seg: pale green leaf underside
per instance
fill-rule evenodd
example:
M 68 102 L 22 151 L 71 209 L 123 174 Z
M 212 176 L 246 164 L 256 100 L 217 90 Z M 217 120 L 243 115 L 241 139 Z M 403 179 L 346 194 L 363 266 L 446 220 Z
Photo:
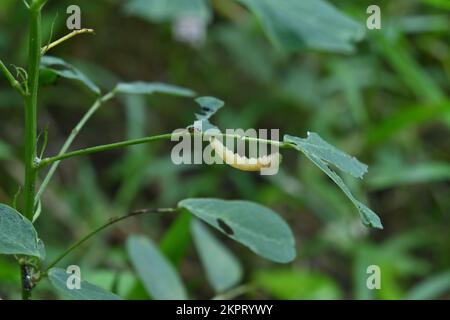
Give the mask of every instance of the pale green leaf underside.
M 354 42 L 360 40 L 364 35 L 364 27 L 359 23 L 350 18 L 339 11 L 327 2 L 322 0 L 238 0 L 245 5 L 256 15 L 269 37 L 277 46 L 286 50 L 291 51 L 302 49 L 306 47 L 321 50 L 335 52 L 351 52 L 354 48 Z
M 296 255 L 295 242 L 292 232 L 286 222 L 272 210 L 268 208 L 252 202 L 237 200 L 203 199 L 185 199 L 180 202 L 178 206 L 186 209 L 196 216 L 235 240 L 246 246 L 259 255 L 270 260 L 281 263 L 287 263 L 293 261 Z
M 156 82 L 146 82 L 136 81 L 138 82 L 119 83 L 114 90 L 115 92 L 127 94 L 132 94 L 149 95 L 157 93 L 164 94 L 179 96 L 187 97 L 191 97 L 195 95 L 195 92 L 189 89 L 169 84 L 162 83 Z
M 217 111 L 223 107 L 225 103 L 221 100 L 213 97 L 209 97 L 205 96 L 206 97 L 200 97 L 195 100 L 200 106 L 201 108 L 201 112 L 196 114 L 197 121 L 198 120 L 209 120 Z
M 197 104 L 201 107 L 201 111 L 198 113 L 196 113 L 196 117 L 197 121 L 194 124 L 194 128 L 199 131 L 203 132 L 214 129 L 219 130 L 216 126 L 212 125 L 208 120 L 216 113 L 226 104 L 221 100 L 214 97 L 204 96 L 205 97 L 200 97 L 195 100 Z
M 43 56 L 41 60 L 41 69 L 47 69 L 51 71 L 61 77 L 73 80 L 79 81 L 95 93 L 99 95 L 101 92 L 100 88 L 94 83 L 85 75 L 80 71 L 62 59 L 56 57 L 50 56 Z
M 300 146 L 303 151 L 315 156 L 345 172 L 348 173 L 357 178 L 362 178 L 367 171 L 368 166 L 362 163 L 354 157 L 351 156 L 338 149 L 325 141 L 316 133 L 312 132 L 308 132 L 307 138 L 305 139 L 287 136 L 290 140 L 294 140 L 296 145 Z
M 187 295 L 186 290 L 177 272 L 169 260 L 165 257 L 151 240 L 143 236 L 130 236 L 127 241 L 127 251 L 133 266 L 142 281 L 145 288 L 152 298 L 159 300 L 182 300 L 187 299 Z
M 67 271 L 59 268 L 51 268 L 48 274 L 49 279 L 51 283 L 63 297 L 68 299 L 75 300 L 121 300 L 121 298 L 114 294 L 96 286 L 86 281 L 81 280 L 80 289 L 69 289 L 67 282 L 68 278 L 72 275 L 65 272 Z
M 4 204 L 0 204 L 0 254 L 28 255 L 37 257 L 42 260 L 45 256 L 45 252 L 43 244 L 38 238 L 36 231 L 31 222 L 14 209 Z
M 364 225 L 381 229 L 383 228 L 381 221 L 377 214 L 356 199 L 339 175 L 328 166 L 331 164 L 349 173 L 353 173 L 354 177 L 358 171 L 353 171 L 356 163 L 347 163 L 344 161 L 347 155 L 334 152 L 327 155 L 323 148 L 311 147 L 312 141 L 320 141 L 318 146 L 329 145 L 316 134 L 308 134 L 316 137 L 314 140 L 301 138 L 293 136 L 285 135 L 284 142 L 289 143 L 295 148 L 303 153 L 310 160 L 332 179 L 352 202 L 359 212 Z M 329 150 L 338 150 L 334 148 Z M 304 144 L 306 140 L 308 143 Z M 357 160 L 353 158 L 349 158 L 352 159 Z
M 196 248 L 205 271 L 209 282 L 217 293 L 219 293 L 231 288 L 239 283 L 242 278 L 242 268 L 239 262 L 230 250 L 221 243 L 207 228 L 203 223 L 197 220 L 193 220 L 191 224 L 191 230 Z

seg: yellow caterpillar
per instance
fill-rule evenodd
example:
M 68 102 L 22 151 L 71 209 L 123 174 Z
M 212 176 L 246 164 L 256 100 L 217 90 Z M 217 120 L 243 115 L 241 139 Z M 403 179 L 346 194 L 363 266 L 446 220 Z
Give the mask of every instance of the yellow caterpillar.
M 281 161 L 281 156 L 278 152 L 268 155 L 256 158 L 248 158 L 245 156 L 241 156 L 237 154 L 225 147 L 221 141 L 211 136 L 210 143 L 211 147 L 222 160 L 228 165 L 234 168 L 244 171 L 260 171 L 267 168 L 272 168 L 279 165 Z

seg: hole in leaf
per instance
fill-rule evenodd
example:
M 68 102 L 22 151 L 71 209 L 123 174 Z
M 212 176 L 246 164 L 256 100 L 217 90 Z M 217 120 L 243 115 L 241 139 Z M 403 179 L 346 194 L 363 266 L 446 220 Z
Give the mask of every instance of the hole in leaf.
M 218 224 L 219 226 L 222 230 L 224 232 L 228 235 L 233 235 L 234 233 L 233 229 L 228 225 L 221 219 L 217 219 Z

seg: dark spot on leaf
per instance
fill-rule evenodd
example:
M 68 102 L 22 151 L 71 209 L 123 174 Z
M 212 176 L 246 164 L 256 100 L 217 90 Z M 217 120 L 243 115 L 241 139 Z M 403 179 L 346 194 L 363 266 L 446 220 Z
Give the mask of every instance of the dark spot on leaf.
M 219 226 L 222 230 L 224 232 L 228 235 L 233 235 L 234 233 L 233 229 L 228 225 L 221 219 L 219 218 L 217 221 Z

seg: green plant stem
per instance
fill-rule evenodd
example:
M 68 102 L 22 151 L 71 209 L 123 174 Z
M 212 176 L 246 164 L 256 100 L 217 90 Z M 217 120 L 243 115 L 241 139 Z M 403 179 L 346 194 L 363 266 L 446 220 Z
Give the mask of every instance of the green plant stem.
M 160 140 L 169 140 L 177 136 L 182 136 L 190 133 L 184 132 L 173 134 L 170 133 L 136 139 L 129 140 L 82 149 L 52 157 L 42 159 L 36 168 L 41 169 L 55 162 L 70 158 L 92 154 L 122 148 L 129 146 L 148 143 Z M 230 134 L 222 134 L 222 137 L 245 140 L 244 141 L 265 143 L 279 146 L 281 148 L 291 148 L 292 145 L 278 141 L 239 136 Z M 189 135 L 199 135 L 204 136 L 200 133 L 193 133 Z
M 133 217 L 149 213 L 172 213 L 177 211 L 179 209 L 171 208 L 160 208 L 158 209 L 145 209 L 133 212 L 127 215 L 115 218 L 110 219 L 107 223 L 99 227 L 71 245 L 68 249 L 52 262 L 48 266 L 42 274 L 41 277 L 46 276 L 49 270 L 55 266 L 69 254 L 74 250 L 80 246 L 85 242 L 94 236 L 98 233 L 110 226 L 123 220 Z
M 25 174 L 24 199 L 24 215 L 31 220 L 34 213 L 34 206 L 35 188 L 37 172 L 35 166 L 37 138 L 37 106 L 39 79 L 39 68 L 41 56 L 41 7 L 37 10 L 32 7 L 29 11 L 29 40 L 28 77 L 30 94 L 26 97 L 25 106 Z
M 23 212 L 24 216 L 31 220 L 34 214 L 34 202 L 37 171 L 35 164 L 37 144 L 37 106 L 39 83 L 39 71 L 41 55 L 41 7 L 47 2 L 38 0 L 33 2 L 29 9 L 29 39 L 28 72 L 28 85 L 29 91 L 25 98 L 25 150 L 24 155 L 25 171 L 24 194 L 24 207 Z M 28 277 L 32 266 L 26 264 L 21 266 L 22 280 L 22 297 L 25 301 L 31 299 L 31 294 L 32 288 Z
M 46 166 L 52 163 L 66 159 L 74 157 L 81 156 L 112 150 L 134 145 L 143 144 L 159 140 L 167 140 L 171 138 L 172 134 L 168 133 L 170 134 L 166 134 L 136 139 L 119 142 L 108 144 L 82 149 L 48 158 L 42 159 L 38 166 L 39 170 Z
M 69 148 L 82 129 L 89 120 L 97 111 L 103 104 L 111 99 L 115 96 L 115 92 L 111 92 L 96 100 L 94 104 L 93 104 L 74 128 L 64 143 L 58 155 L 62 155 L 66 153 Z M 37 204 L 57 169 L 61 161 L 55 161 L 52 165 L 49 171 L 41 184 L 37 193 L 35 197 L 35 206 Z
M 9 70 L 0 59 L 0 70 L 4 75 L 9 82 L 12 87 L 16 90 L 23 96 L 25 97 L 26 95 L 26 93 L 22 86 L 12 74 Z

